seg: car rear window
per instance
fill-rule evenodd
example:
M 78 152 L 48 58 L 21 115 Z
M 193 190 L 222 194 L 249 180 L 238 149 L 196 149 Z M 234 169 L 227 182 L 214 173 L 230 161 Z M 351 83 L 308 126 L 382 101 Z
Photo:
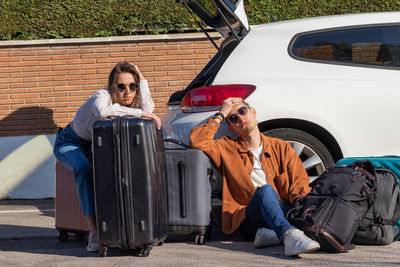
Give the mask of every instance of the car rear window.
M 328 61 L 339 63 L 347 63 L 378 66 L 379 65 L 400 67 L 400 24 L 393 26 L 381 26 L 357 28 L 332 30 L 328 31 L 303 34 L 297 36 L 292 43 L 291 50 L 292 55 L 296 58 L 303 59 Z

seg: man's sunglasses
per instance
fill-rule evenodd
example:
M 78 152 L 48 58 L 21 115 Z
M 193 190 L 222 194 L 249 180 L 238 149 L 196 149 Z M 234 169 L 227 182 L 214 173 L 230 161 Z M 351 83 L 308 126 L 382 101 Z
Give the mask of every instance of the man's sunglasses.
M 242 116 L 245 116 L 247 113 L 248 112 L 248 108 L 246 106 L 242 106 L 242 107 L 238 109 L 236 113 L 232 114 L 228 117 L 228 121 L 231 123 L 237 123 L 239 118 L 238 115 L 238 114 Z
M 133 83 L 133 82 L 128 85 L 129 86 L 129 90 L 132 92 L 133 92 L 139 89 L 139 85 L 137 83 Z M 120 92 L 124 92 L 126 89 L 126 85 L 122 83 L 118 83 L 120 84 L 117 84 L 117 90 Z

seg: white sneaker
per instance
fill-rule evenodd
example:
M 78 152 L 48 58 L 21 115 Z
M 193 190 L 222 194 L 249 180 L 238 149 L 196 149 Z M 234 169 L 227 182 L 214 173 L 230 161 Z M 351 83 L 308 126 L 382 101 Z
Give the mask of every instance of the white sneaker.
M 291 231 L 286 235 L 286 237 L 284 241 L 285 251 L 285 255 L 288 256 L 295 256 L 299 254 L 314 251 L 320 248 L 320 247 L 319 243 L 311 239 L 304 234 L 305 233 L 299 230 L 300 229 L 296 229 Z
M 255 248 L 258 248 L 270 246 L 275 246 L 280 244 L 281 242 L 278 238 L 276 234 L 273 230 L 265 228 L 259 228 L 257 231 L 254 242 L 253 244 Z
M 94 231 L 89 233 L 87 249 L 88 252 L 98 252 L 102 247 L 99 243 L 97 233 Z

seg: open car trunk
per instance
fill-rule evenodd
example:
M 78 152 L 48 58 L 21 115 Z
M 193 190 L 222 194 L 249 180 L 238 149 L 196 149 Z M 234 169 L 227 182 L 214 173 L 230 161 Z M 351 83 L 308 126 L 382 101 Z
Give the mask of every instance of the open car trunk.
M 189 85 L 185 90 L 175 92 L 169 99 L 168 105 L 178 105 L 186 92 L 196 87 L 211 85 L 218 72 L 223 64 L 235 48 L 246 35 L 249 31 L 248 23 L 244 8 L 243 0 L 179 0 L 188 10 L 193 12 L 200 18 L 203 23 L 219 32 L 225 40 L 221 44 L 216 54 L 193 81 Z

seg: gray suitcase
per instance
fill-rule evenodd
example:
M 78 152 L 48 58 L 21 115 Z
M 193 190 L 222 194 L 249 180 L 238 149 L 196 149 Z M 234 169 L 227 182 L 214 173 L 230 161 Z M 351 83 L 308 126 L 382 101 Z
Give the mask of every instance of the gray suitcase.
M 176 234 L 196 234 L 194 243 L 201 245 L 205 243 L 206 235 L 208 235 L 210 230 L 211 202 L 211 184 L 210 179 L 213 179 L 213 170 L 209 158 L 201 150 L 188 148 L 185 144 L 168 148 L 166 143 L 165 155 L 168 185 L 168 201 L 169 223 L 169 233 Z M 164 142 L 174 142 L 172 139 L 168 139 Z

